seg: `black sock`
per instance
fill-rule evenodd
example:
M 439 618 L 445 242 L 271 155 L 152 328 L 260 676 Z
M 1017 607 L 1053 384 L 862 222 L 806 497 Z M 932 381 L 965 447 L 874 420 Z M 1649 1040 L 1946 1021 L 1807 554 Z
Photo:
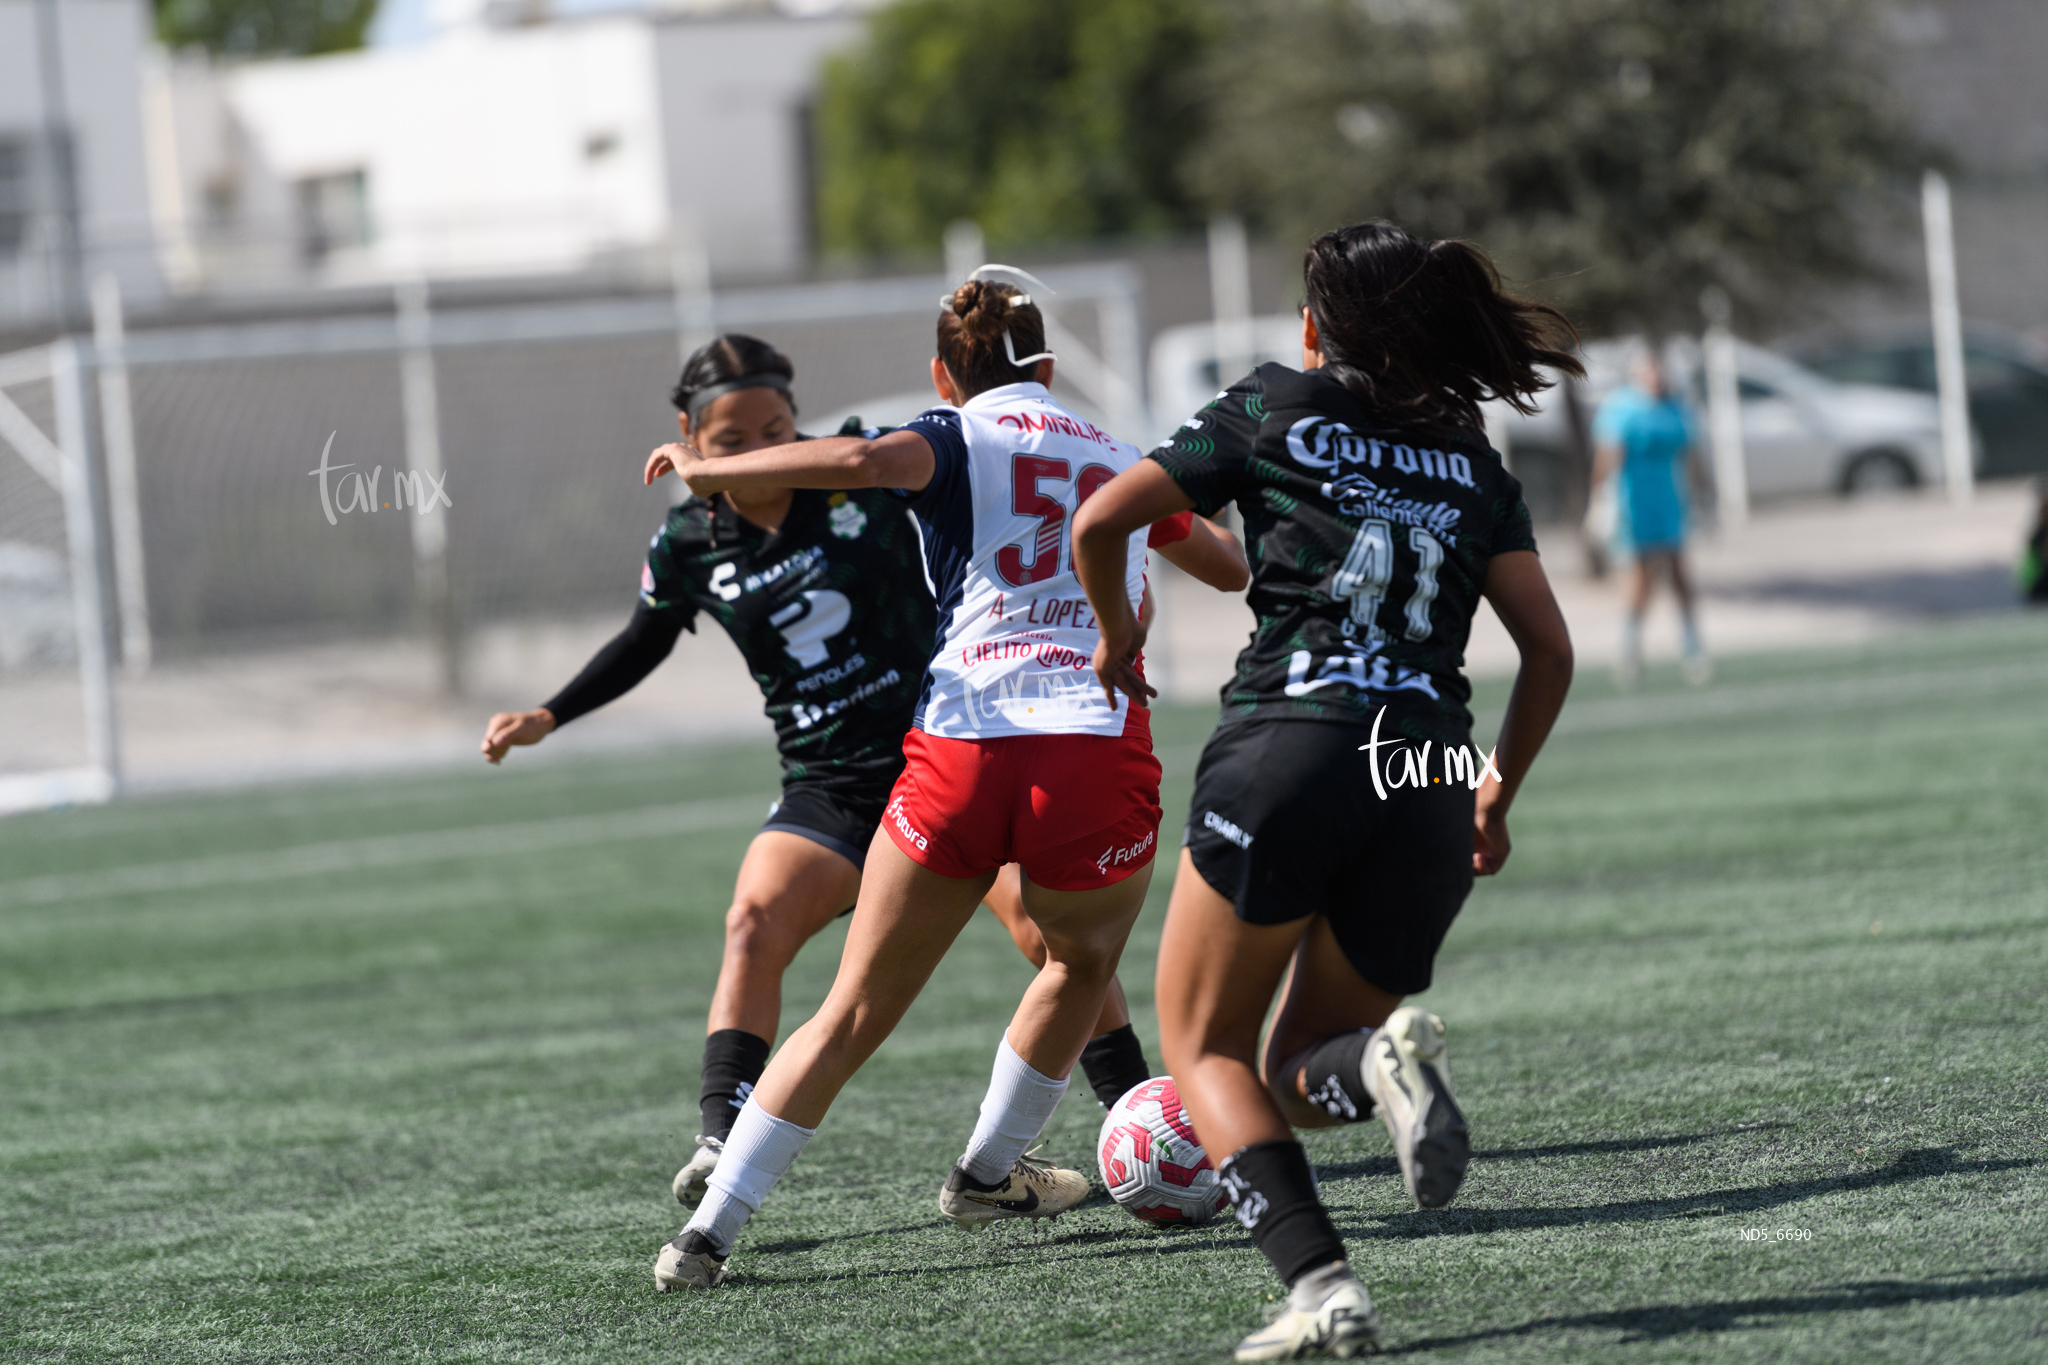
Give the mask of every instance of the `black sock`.
M 1306 1099 L 1332 1117 L 1348 1123 L 1364 1120 L 1372 1115 L 1375 1104 L 1365 1087 L 1361 1064 L 1372 1029 L 1334 1035 L 1315 1045 L 1305 1055 L 1302 1068 Z
M 703 1136 L 723 1142 L 764 1069 L 772 1046 L 767 1040 L 743 1030 L 725 1029 L 709 1034 L 704 1044 L 700 1106 Z
M 1080 1057 L 1080 1064 L 1101 1105 L 1107 1109 L 1130 1090 L 1152 1077 L 1134 1028 L 1129 1023 L 1089 1041 Z
M 1235 1200 L 1237 1218 L 1290 1289 L 1304 1273 L 1348 1257 L 1342 1241 L 1319 1199 L 1304 1148 L 1293 1140 L 1274 1140 L 1244 1147 L 1218 1165 L 1220 1178 Z

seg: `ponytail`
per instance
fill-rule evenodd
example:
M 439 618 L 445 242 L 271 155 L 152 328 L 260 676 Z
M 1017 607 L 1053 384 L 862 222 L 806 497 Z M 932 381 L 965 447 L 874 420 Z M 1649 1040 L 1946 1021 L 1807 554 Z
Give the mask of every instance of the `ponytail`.
M 1371 221 L 1323 233 L 1308 247 L 1304 266 L 1305 302 L 1320 337 L 1325 373 L 1345 386 L 1370 410 L 1396 424 L 1479 428 L 1481 402 L 1500 399 L 1526 415 L 1534 412 L 1533 396 L 1551 385 L 1537 367 L 1583 377 L 1583 366 L 1571 352 L 1578 334 L 1557 309 L 1508 294 L 1491 260 L 1476 245 L 1456 239 L 1419 241 L 1394 223 Z
M 937 323 L 937 355 L 962 391 L 958 396 L 962 402 L 987 389 L 1034 380 L 1038 362 L 1048 357 L 1043 316 L 1036 304 L 1013 284 L 972 278 L 952 293 Z

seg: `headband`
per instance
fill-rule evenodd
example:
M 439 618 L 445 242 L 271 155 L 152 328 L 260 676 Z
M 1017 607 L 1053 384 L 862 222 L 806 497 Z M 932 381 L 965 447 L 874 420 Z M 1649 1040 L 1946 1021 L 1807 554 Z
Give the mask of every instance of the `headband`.
M 733 392 L 755 388 L 770 388 L 789 396 L 791 389 L 790 381 L 782 375 L 771 372 L 758 372 L 739 376 L 695 390 L 687 400 L 687 414 L 694 428 L 703 409 L 719 398 Z
M 1056 295 L 1049 287 L 1028 272 L 1015 267 L 992 263 L 982 265 L 969 274 L 969 282 L 999 282 L 1009 284 L 1019 291 L 1009 300 L 1014 308 L 1033 304 L 1033 295 L 1026 290 L 1035 289 L 1044 295 L 1048 302 Z M 1042 360 L 1056 360 L 1056 354 L 1050 349 L 1019 358 L 1010 331 L 1006 328 L 1003 334 L 1006 357 L 1012 366 L 1020 369 Z M 941 308 L 952 309 L 952 294 L 941 298 Z

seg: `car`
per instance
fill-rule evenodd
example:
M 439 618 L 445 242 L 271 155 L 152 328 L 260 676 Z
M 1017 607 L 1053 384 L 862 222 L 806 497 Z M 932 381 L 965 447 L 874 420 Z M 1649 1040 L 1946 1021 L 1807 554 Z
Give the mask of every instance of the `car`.
M 1890 386 L 1836 382 L 1765 348 L 1737 342 L 1737 368 L 1749 492 L 1756 499 L 1822 494 L 1853 494 L 1939 482 L 1943 476 L 1938 409 L 1932 397 Z M 1541 394 L 1535 415 L 1522 415 L 1502 404 L 1488 404 L 1486 424 L 1497 445 L 1504 439 L 1510 467 L 1521 480 L 1534 517 L 1547 523 L 1574 519 L 1583 512 L 1589 472 L 1572 431 L 1575 420 L 1588 426 L 1601 398 L 1624 381 L 1634 340 L 1593 341 L 1583 348 L 1589 376 L 1573 395 L 1559 383 Z M 1204 322 L 1160 332 L 1151 349 L 1151 400 L 1156 440 L 1213 398 L 1226 379 L 1218 359 L 1218 329 Z M 1248 358 L 1299 364 L 1301 323 L 1295 314 L 1253 318 L 1237 343 Z M 1697 343 L 1681 338 L 1669 347 L 1674 375 L 1699 412 L 1705 409 Z
M 1986 333 L 1972 333 L 1965 338 L 1964 359 L 1970 416 L 1983 444 L 1980 477 L 1995 478 L 2048 471 L 2048 368 L 2017 343 Z M 1811 371 L 1839 382 L 1896 387 L 1930 394 L 1937 390 L 1933 344 L 1923 335 L 1844 344 L 1803 353 Z

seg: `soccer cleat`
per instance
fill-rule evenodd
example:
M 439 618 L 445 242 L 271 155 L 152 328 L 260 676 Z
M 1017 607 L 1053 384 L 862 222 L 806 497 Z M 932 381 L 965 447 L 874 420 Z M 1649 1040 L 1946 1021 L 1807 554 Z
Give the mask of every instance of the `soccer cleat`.
M 694 1209 L 703 1201 L 708 1189 L 707 1180 L 722 1154 L 723 1145 L 720 1139 L 699 1135 L 697 1139 L 699 1146 L 690 1161 L 677 1173 L 672 1182 L 672 1191 L 678 1202 Z
M 721 1284 L 727 1275 L 726 1257 L 717 1254 L 709 1238 L 702 1233 L 686 1229 L 663 1247 L 655 1266 L 655 1286 L 659 1293 L 675 1288 L 710 1288 Z
M 1704 653 L 1697 652 L 1684 656 L 1681 667 L 1684 678 L 1687 683 L 1694 686 L 1704 686 L 1712 680 L 1713 672 L 1711 660 Z
M 998 1220 L 1014 1218 L 1054 1218 L 1082 1202 L 1090 1192 L 1089 1180 L 1081 1172 L 1060 1168 L 1027 1154 L 1019 1158 L 1004 1182 L 990 1187 L 975 1180 L 956 1164 L 941 1189 L 938 1203 L 942 1213 L 956 1224 L 976 1231 Z
M 1244 1339 L 1233 1354 L 1236 1361 L 1260 1361 L 1311 1358 L 1347 1358 L 1371 1353 L 1380 1345 L 1379 1321 L 1366 1289 L 1342 1262 L 1299 1281 L 1276 1320 Z
M 1409 1192 L 1421 1208 L 1440 1208 L 1451 1202 L 1466 1172 L 1470 1154 L 1469 1131 L 1448 1084 L 1443 1023 L 1437 1016 L 1411 1005 L 1397 1009 L 1371 1037 L 1363 1060 L 1364 1082 L 1394 1141 L 1397 1156 Z

